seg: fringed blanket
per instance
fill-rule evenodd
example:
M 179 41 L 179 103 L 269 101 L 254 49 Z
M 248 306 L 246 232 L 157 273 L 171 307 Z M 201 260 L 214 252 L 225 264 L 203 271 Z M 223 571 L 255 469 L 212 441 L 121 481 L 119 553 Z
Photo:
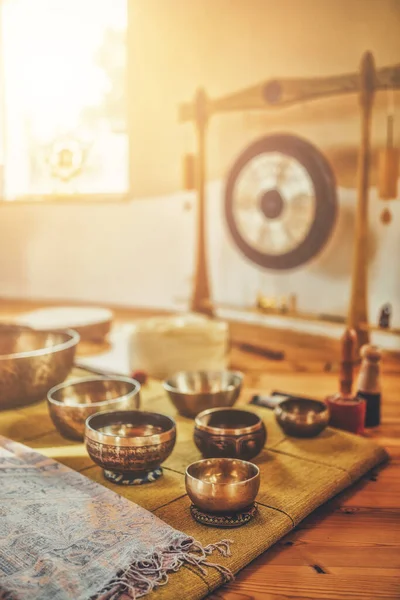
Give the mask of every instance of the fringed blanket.
M 186 563 L 203 571 L 207 565 L 218 569 L 228 581 L 231 577 L 230 571 L 219 565 L 207 562 L 207 556 L 217 549 L 224 556 L 230 554 L 227 540 L 204 547 L 192 538 L 171 527 L 146 510 L 74 471 L 19 444 L 0 436 L 0 600 L 125 600 L 139 598 L 168 581 L 168 573 L 177 571 Z

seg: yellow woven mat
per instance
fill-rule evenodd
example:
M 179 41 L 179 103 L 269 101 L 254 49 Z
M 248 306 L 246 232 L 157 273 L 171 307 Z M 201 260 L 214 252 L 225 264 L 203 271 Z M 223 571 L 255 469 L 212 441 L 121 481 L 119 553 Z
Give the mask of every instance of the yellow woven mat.
M 193 421 L 178 416 L 159 383 L 152 381 L 142 389 L 142 408 L 176 417 L 178 436 L 177 444 L 171 456 L 164 464 L 164 476 L 155 483 L 136 487 L 117 486 L 106 481 L 100 468 L 93 465 L 82 444 L 67 441 L 58 434 L 49 418 L 45 401 L 29 407 L 0 412 L 0 434 L 26 444 L 82 473 L 153 512 L 167 523 L 206 544 L 225 538 L 232 539 L 232 556 L 228 558 L 218 557 L 217 561 L 236 573 L 286 534 L 312 511 L 355 481 L 370 469 L 386 459 L 387 455 L 383 449 L 363 438 L 328 428 L 317 438 L 306 440 L 286 438 L 276 423 L 272 411 L 251 407 L 247 407 L 261 416 L 267 427 L 268 437 L 265 449 L 255 460 L 261 471 L 261 486 L 257 500 L 259 509 L 255 519 L 241 528 L 225 530 L 200 525 L 191 518 L 189 510 L 190 502 L 185 492 L 184 474 L 187 464 L 201 458 L 192 440 Z M 185 566 L 177 573 L 171 575 L 169 583 L 149 596 L 149 600 L 182 599 L 198 600 L 223 583 L 220 574 L 211 568 L 205 577 Z M 84 375 L 83 371 L 76 371 L 74 375 Z

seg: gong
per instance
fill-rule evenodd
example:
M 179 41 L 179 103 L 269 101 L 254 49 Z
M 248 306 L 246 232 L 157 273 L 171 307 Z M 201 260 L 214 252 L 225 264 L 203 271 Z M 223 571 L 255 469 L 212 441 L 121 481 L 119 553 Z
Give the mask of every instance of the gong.
M 236 160 L 228 175 L 225 191 L 225 214 L 228 227 L 236 245 L 249 260 L 262 267 L 279 270 L 290 269 L 302 265 L 318 254 L 327 242 L 334 226 L 337 210 L 337 202 L 335 180 L 331 167 L 320 151 L 307 141 L 292 135 L 279 134 L 261 138 L 245 149 Z

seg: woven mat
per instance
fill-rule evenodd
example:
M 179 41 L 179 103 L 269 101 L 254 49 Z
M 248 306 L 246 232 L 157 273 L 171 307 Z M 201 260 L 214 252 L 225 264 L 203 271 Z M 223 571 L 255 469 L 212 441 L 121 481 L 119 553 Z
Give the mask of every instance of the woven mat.
M 231 558 L 219 558 L 218 562 L 237 572 L 285 535 L 316 508 L 353 483 L 373 467 L 387 459 L 386 451 L 366 439 L 329 428 L 318 437 L 310 440 L 300 440 L 286 437 L 276 423 L 272 411 L 251 406 L 247 408 L 263 417 L 269 435 L 265 448 L 254 461 L 261 470 L 261 485 L 257 500 L 259 509 L 256 517 L 247 525 L 223 533 L 233 541 Z M 187 464 L 201 458 L 192 440 L 193 421 L 176 415 L 175 411 L 158 382 L 151 382 L 142 391 L 142 408 L 171 415 L 177 420 L 178 440 L 172 455 L 164 464 L 164 476 L 154 483 L 137 487 L 122 487 L 109 483 L 104 478 L 101 469 L 93 465 L 86 453 L 83 445 L 66 441 L 54 430 L 44 402 L 14 411 L 4 411 L 0 416 L 0 434 L 24 443 L 64 463 L 151 511 L 170 525 L 197 539 L 205 545 L 220 540 L 222 530 L 198 524 L 190 517 L 190 501 L 185 493 L 184 474 Z M 155 600 L 188 598 L 195 600 L 202 598 L 222 584 L 222 576 L 210 569 L 205 577 L 186 567 L 171 576 L 168 584 L 146 597 Z

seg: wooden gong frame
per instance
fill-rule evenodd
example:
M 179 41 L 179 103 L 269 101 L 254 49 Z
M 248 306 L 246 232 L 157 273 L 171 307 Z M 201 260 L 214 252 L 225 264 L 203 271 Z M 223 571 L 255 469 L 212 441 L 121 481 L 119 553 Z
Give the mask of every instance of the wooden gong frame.
M 371 157 L 371 125 L 374 96 L 377 90 L 400 89 L 400 64 L 376 69 L 372 52 L 365 52 L 361 60 L 359 71 L 355 73 L 319 78 L 273 79 L 216 99 L 210 99 L 203 88 L 198 89 L 192 102 L 182 104 L 179 108 L 179 118 L 181 122 L 194 122 L 197 142 L 195 188 L 198 200 L 197 243 L 195 277 L 191 300 L 191 310 L 212 316 L 214 312 L 210 294 L 205 234 L 206 225 L 205 202 L 206 167 L 206 134 L 209 121 L 213 115 L 237 111 L 276 109 L 325 97 L 354 93 L 358 93 L 360 109 L 360 143 L 358 157 L 358 175 L 355 232 L 351 282 L 351 291 L 347 322 L 349 327 L 354 328 L 357 332 L 360 345 L 369 341 L 369 329 L 375 329 L 368 324 L 367 296 L 368 292 L 367 269 L 368 235 L 369 172 Z

